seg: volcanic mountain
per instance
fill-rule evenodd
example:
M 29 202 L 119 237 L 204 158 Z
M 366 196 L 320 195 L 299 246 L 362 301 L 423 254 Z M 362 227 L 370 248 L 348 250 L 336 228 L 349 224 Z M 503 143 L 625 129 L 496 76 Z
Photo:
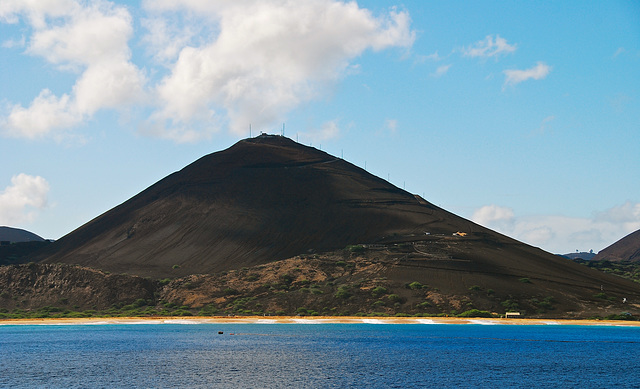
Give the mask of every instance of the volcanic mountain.
M 208 155 L 163 179 L 129 200 L 93 220 L 52 244 L 41 256 L 51 263 L 74 263 L 111 271 L 153 276 L 215 272 L 261 264 L 307 252 L 331 250 L 363 242 L 375 243 L 400 235 L 451 234 L 458 231 L 488 233 L 485 229 L 441 209 L 339 158 L 280 136 L 264 135 L 241 141 L 228 149 Z
M 228 149 L 207 155 L 163 179 L 127 201 L 93 220 L 48 246 L 46 252 L 40 254 L 49 263 L 73 263 L 104 270 L 157 277 L 216 272 L 268 263 L 304 253 L 329 251 L 360 243 L 375 244 L 409 242 L 456 236 L 452 244 L 471 247 L 463 257 L 490 267 L 521 268 L 523 275 L 538 271 L 554 273 L 554 268 L 567 261 L 492 231 L 440 208 L 383 180 L 344 160 L 281 136 L 263 135 L 240 141 Z M 567 270 L 559 266 L 555 271 L 562 273 Z
M 606 260 L 614 262 L 640 262 L 640 230 L 638 230 L 626 236 L 599 252 L 592 260 L 595 261 L 599 261 Z
M 515 240 L 461 218 L 395 186 L 342 159 L 281 136 L 265 135 L 240 141 L 228 149 L 207 155 L 174 173 L 41 250 L 31 261 L 80 265 L 109 272 L 173 279 L 161 294 L 165 300 L 196 307 L 213 304 L 223 309 L 240 297 L 257 300 L 271 311 L 294 313 L 300 307 L 314 307 L 319 312 L 369 312 L 377 304 L 372 287 L 391 291 L 401 299 L 384 308 L 396 314 L 407 305 L 412 312 L 429 303 L 435 313 L 472 306 L 497 311 L 516 308 L 515 300 L 530 310 L 545 311 L 553 300 L 556 310 L 591 315 L 605 307 L 614 313 L 640 303 L 640 284 L 605 274 Z M 352 296 L 335 307 L 334 296 Z M 414 290 L 406 285 L 429 285 L 429 289 Z M 326 289 L 304 289 L 311 282 Z M 425 293 L 432 299 L 420 305 Z

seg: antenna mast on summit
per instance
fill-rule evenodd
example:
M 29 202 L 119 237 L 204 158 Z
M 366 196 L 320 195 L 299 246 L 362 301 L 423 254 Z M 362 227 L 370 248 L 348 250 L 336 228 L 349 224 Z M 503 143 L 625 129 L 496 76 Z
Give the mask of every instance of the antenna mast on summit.
M 252 136 L 252 132 L 251 123 L 249 127 L 250 131 L 250 139 Z
M 282 135 L 284 138 L 285 132 L 285 123 L 283 123 L 282 126 Z

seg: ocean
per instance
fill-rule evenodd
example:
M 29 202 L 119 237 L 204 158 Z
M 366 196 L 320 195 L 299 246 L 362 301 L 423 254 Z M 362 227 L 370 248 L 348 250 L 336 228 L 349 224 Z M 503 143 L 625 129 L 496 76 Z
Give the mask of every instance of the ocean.
M 403 324 L 206 324 L 13 325 L 0 325 L 0 388 L 11 388 L 400 388 L 445 387 L 467 388 L 507 386 L 524 387 L 640 387 L 640 327 L 551 325 Z

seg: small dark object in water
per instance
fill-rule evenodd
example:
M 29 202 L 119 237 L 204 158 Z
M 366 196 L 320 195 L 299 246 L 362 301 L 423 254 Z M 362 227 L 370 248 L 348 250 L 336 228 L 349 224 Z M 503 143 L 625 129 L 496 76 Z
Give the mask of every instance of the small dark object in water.
M 218 334 L 223 334 L 223 331 L 218 331 Z

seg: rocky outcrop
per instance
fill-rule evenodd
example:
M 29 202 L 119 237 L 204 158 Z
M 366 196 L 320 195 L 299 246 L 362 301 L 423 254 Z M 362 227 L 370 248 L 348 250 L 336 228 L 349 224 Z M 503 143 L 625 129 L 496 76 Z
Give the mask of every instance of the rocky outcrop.
M 75 310 L 104 309 L 108 308 L 115 304 L 128 304 L 140 299 L 153 300 L 154 294 L 155 282 L 140 277 L 120 274 L 108 274 L 101 271 L 75 266 L 56 264 L 31 264 L 0 266 L 0 307 L 8 310 L 40 308 L 44 306 L 53 306 Z

